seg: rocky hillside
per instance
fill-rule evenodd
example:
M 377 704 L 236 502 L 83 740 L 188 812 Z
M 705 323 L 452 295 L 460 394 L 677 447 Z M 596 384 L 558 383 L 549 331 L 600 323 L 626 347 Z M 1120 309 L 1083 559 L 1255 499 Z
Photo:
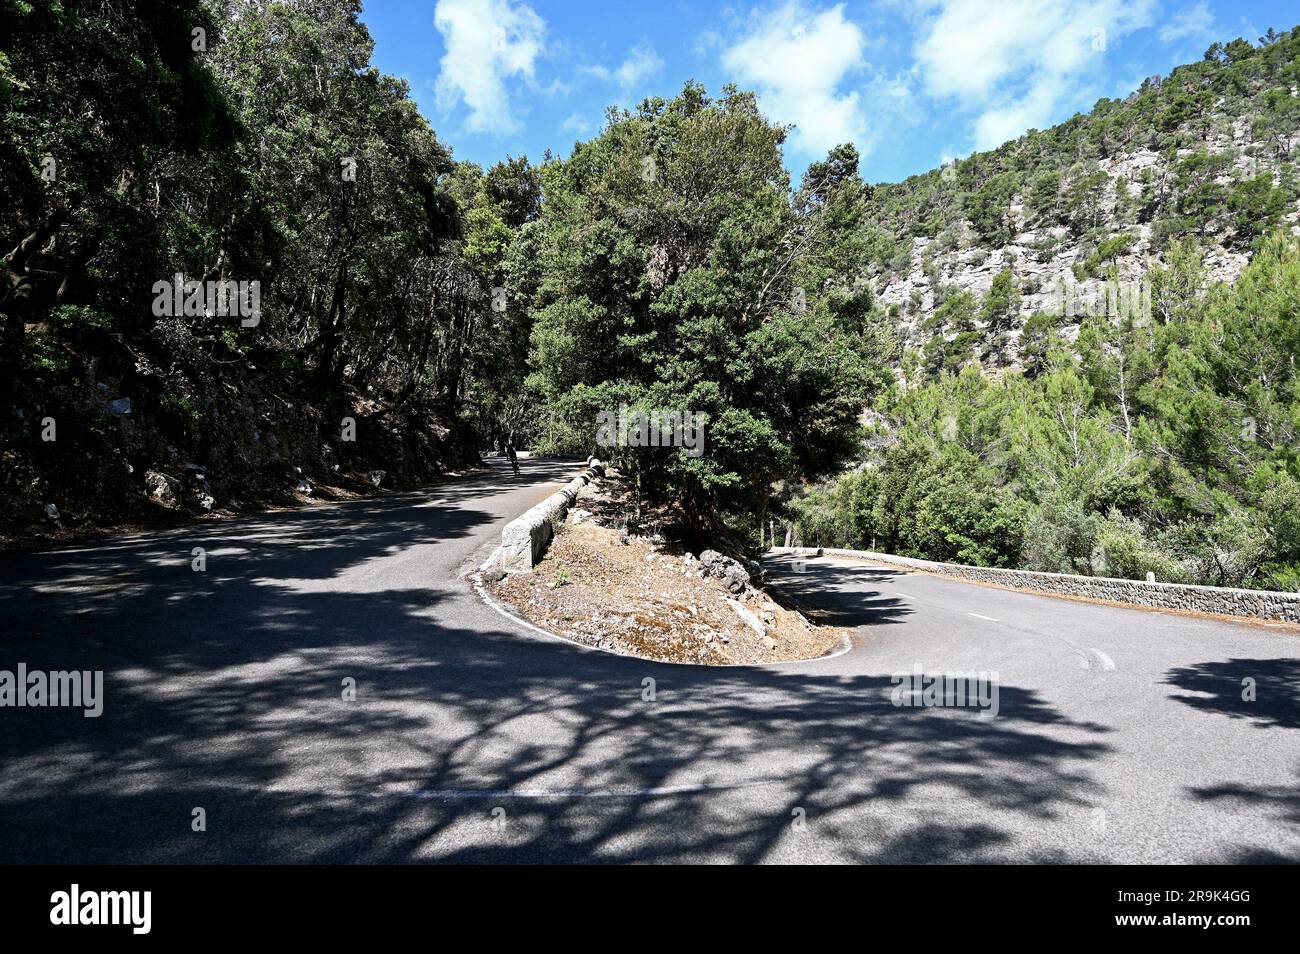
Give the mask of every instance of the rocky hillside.
M 1124 101 L 1103 100 L 1091 113 L 907 181 L 873 189 L 862 283 L 872 285 L 873 333 L 895 372 L 866 415 L 869 437 L 853 470 L 792 495 L 782 511 L 804 544 L 869 549 L 950 563 L 1286 591 L 1300 587 L 1300 334 L 1295 321 L 1300 294 L 1297 155 L 1300 144 L 1300 30 L 1212 46 L 1202 61 L 1148 80 Z
M 911 348 L 935 371 L 977 358 L 987 367 L 1021 366 L 1025 327 L 1052 324 L 1069 338 L 1085 313 L 1147 311 L 1151 276 L 1177 248 L 1196 247 L 1207 283 L 1234 281 L 1250 259 L 1253 240 L 1263 233 L 1300 222 L 1300 183 L 1295 162 L 1300 146 L 1300 30 L 1250 43 L 1239 41 L 1210 48 L 1202 62 L 1178 68 L 1168 77 L 1153 76 L 1125 100 L 1101 100 L 1091 113 L 895 185 L 877 186 L 871 200 L 878 225 L 869 277 L 878 303 L 897 321 L 900 357 Z

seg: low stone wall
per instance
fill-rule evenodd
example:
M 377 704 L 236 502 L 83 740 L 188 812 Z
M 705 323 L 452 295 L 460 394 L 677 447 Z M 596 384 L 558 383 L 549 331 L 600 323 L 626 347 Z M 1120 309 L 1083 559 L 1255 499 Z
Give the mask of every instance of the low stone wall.
M 499 571 L 505 573 L 530 572 L 543 555 L 553 535 L 555 523 L 562 522 L 581 489 L 591 481 L 604 474 L 604 465 L 596 458 L 589 458 L 586 469 L 561 489 L 506 525 L 502 532 L 502 544 L 499 554 Z
M 918 570 L 944 576 L 1036 592 L 1089 598 L 1154 608 L 1200 612 L 1290 622 L 1300 622 L 1300 594 L 1133 580 L 978 567 L 922 560 L 872 552 L 834 548 L 797 548 L 775 547 L 771 552 L 811 555 L 821 554 L 864 559 Z

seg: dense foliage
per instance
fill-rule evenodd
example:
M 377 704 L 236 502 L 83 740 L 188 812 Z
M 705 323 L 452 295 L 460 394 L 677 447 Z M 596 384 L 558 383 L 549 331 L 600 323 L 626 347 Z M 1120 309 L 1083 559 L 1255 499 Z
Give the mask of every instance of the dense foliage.
M 6 523 L 21 522 L 47 501 L 110 513 L 144 497 L 140 481 L 150 467 L 174 475 L 187 460 L 205 464 L 224 500 L 260 485 L 284 485 L 286 468 L 322 474 L 373 466 L 420 480 L 463 457 L 466 427 L 475 424 L 486 439 L 500 431 L 528 338 L 490 305 L 512 237 L 538 212 L 538 173 L 524 161 L 507 161 L 488 171 L 454 161 L 410 100 L 405 82 L 381 74 L 369 64 L 372 40 L 358 20 L 361 0 L 296 0 L 284 4 L 159 0 L 111 5 L 87 0 L 0 0 L 0 167 L 0 228 L 5 282 L 1 291 Z M 154 284 L 179 275 L 190 281 L 246 281 L 260 287 L 260 321 L 244 323 L 222 314 L 156 315 Z M 340 434 L 344 418 L 358 421 L 355 443 Z M 46 420 L 58 422 L 57 441 L 41 431 Z
M 760 116 L 752 95 L 731 90 L 715 102 L 691 84 L 675 100 L 648 100 L 634 113 L 614 114 L 601 136 L 577 146 L 571 159 L 547 167 L 533 288 L 532 384 L 548 410 L 543 437 L 553 447 L 599 451 L 629 466 L 643 494 L 673 497 L 698 529 L 721 510 L 763 511 L 772 481 L 824 474 L 853 452 L 867 377 L 859 293 L 827 278 L 851 273 L 836 261 L 860 221 L 864 187 L 857 173 L 857 155 L 848 146 L 811 170 L 794 196 L 781 163 L 782 130 Z M 623 408 L 698 415 L 704 431 L 702 447 L 596 446 L 598 415 Z
M 1300 243 L 1279 235 L 1264 244 L 1236 284 L 1205 289 L 1195 276 L 1177 275 L 1173 269 L 1197 269 L 1191 248 L 1154 278 L 1162 290 L 1174 285 L 1189 290 L 1166 317 L 1088 320 L 1075 343 L 1054 337 L 1042 372 L 989 376 L 975 364 L 938 374 L 919 386 L 893 388 L 878 401 L 877 437 L 865 465 L 790 502 L 789 510 L 808 544 L 862 547 L 951 562 L 1140 578 L 1150 571 L 1162 580 L 1287 589 L 1300 587 L 1300 377 Z
M 792 183 L 782 161 L 786 130 L 763 117 L 752 94 L 729 88 L 713 99 L 698 85 L 609 114 L 603 130 L 564 159 L 509 158 L 487 169 L 457 160 L 415 109 L 404 82 L 376 71 L 358 0 L 0 1 L 0 254 L 0 391 L 4 525 L 32 524 L 48 500 L 111 513 L 143 503 L 151 470 L 208 469 L 219 497 L 290 474 L 395 471 L 416 483 L 457 458 L 442 440 L 473 450 L 506 442 L 617 459 L 647 503 L 668 504 L 702 537 L 726 522 L 755 541 L 777 515 L 808 543 L 860 546 L 969 563 L 1284 588 L 1300 586 L 1300 463 L 1297 459 L 1300 252 L 1289 228 L 1300 192 L 1293 154 L 1300 129 L 1300 30 L 1211 47 L 1204 59 L 1060 125 L 893 186 L 864 183 L 853 146 L 839 146 Z M 934 256 L 956 248 L 976 259 L 1027 234 L 1043 261 L 1068 245 L 1078 280 L 1109 278 L 1138 244 L 1153 258 L 1148 303 L 1082 319 L 1026 309 L 1023 270 L 1004 258 L 977 291 L 943 284 Z M 219 313 L 157 314 L 154 285 L 174 277 L 259 283 L 260 319 L 250 325 Z M 704 429 L 693 446 L 602 445 L 603 415 L 669 413 Z M 934 305 L 882 306 L 871 289 L 910 269 L 918 236 Z M 1209 256 L 1254 256 L 1232 286 L 1208 280 Z M 353 417 L 362 436 L 350 444 L 339 423 Z
M 1045 236 L 1029 253 L 1047 262 L 1063 244 L 1080 250 L 1073 277 L 1109 279 L 1115 296 L 1091 314 L 1040 311 L 1020 316 L 1021 279 L 1015 267 L 1002 268 L 985 294 L 942 285 L 926 263 L 936 305 L 926 314 L 910 301 L 921 343 L 912 350 L 900 339 L 891 355 L 902 375 L 873 405 L 873 435 L 855 470 L 786 501 L 785 513 L 805 542 L 872 548 L 931 559 L 1021 568 L 1285 589 L 1300 585 L 1296 428 L 1300 421 L 1294 383 L 1300 256 L 1284 219 L 1294 220 L 1300 189 L 1293 156 L 1300 127 L 1300 30 L 1210 47 L 1203 61 L 1151 79 L 1124 101 L 1102 100 L 1090 114 L 900 184 L 871 190 L 871 274 L 906 271 L 913 237 L 934 238 L 925 255 L 957 247 L 981 256 L 1023 234 Z M 1161 258 L 1127 300 L 1115 267 L 1141 232 Z M 1231 287 L 1209 281 L 1206 259 L 1244 251 L 1254 261 Z M 1107 174 L 1115 161 L 1141 173 Z

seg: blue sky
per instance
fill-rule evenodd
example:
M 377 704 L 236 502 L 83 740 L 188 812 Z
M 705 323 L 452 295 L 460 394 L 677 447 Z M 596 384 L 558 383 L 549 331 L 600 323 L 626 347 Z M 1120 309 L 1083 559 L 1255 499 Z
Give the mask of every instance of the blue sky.
M 1127 95 L 1147 76 L 1200 57 L 1211 42 L 1242 36 L 1254 40 L 1271 26 L 1284 31 L 1300 21 L 1296 0 L 845 0 L 839 3 L 798 0 L 752 4 L 710 2 L 607 0 L 365 0 L 364 20 L 375 39 L 374 61 L 381 70 L 406 78 L 421 110 L 457 158 L 488 164 L 510 154 L 539 159 L 546 148 L 566 156 L 575 141 L 598 133 L 608 105 L 633 105 L 648 95 L 672 96 L 691 77 L 715 94 L 727 81 L 758 92 L 761 109 L 773 120 L 797 126 L 786 143 L 786 164 L 796 175 L 838 142 L 853 141 L 863 154 L 862 172 L 869 181 L 894 181 L 1086 111 L 1099 97 Z

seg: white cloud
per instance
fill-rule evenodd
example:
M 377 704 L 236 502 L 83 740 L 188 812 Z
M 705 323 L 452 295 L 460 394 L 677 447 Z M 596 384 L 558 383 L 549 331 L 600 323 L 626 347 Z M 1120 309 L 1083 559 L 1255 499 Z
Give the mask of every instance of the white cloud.
M 822 154 L 838 143 L 853 141 L 865 152 L 866 124 L 859 91 L 839 92 L 845 77 L 865 67 L 863 52 L 867 40 L 858 26 L 844 17 L 843 4 L 818 12 L 794 0 L 764 14 L 754 13 L 752 28 L 738 41 L 723 51 L 722 64 L 740 83 L 756 87 L 763 110 L 775 121 L 797 125 L 790 142 L 793 150 L 808 155 Z
M 1031 128 L 1043 128 L 1051 124 L 1055 107 L 1065 94 L 1065 82 L 1059 77 L 1048 77 L 1039 82 L 1023 96 L 1002 105 L 986 109 L 975 122 L 974 137 L 977 150 L 996 146 L 1018 137 Z
M 639 46 L 629 51 L 627 58 L 617 67 L 613 69 L 602 66 L 581 67 L 580 71 L 590 74 L 604 80 L 615 80 L 624 91 L 633 91 L 650 77 L 662 70 L 664 63 L 652 47 Z
M 535 62 L 542 52 L 546 34 L 546 24 L 530 6 L 508 0 L 438 0 L 433 20 L 444 41 L 445 47 L 436 84 L 439 107 L 447 111 L 462 101 L 469 110 L 466 127 L 470 132 L 514 132 L 521 126 L 512 113 L 506 81 L 512 77 L 533 78 Z
M 572 133 L 580 138 L 588 136 L 595 128 L 595 124 L 579 113 L 573 113 L 563 121 L 560 127 L 560 131 Z
M 1185 7 L 1170 17 L 1163 23 L 1158 32 L 1159 39 L 1165 43 L 1172 43 L 1184 39 L 1206 38 L 1214 36 L 1216 29 L 1215 17 L 1206 0 L 1200 1 Z
M 708 55 L 724 47 L 724 40 L 722 34 L 716 29 L 709 28 L 698 33 L 690 43 L 689 48 L 693 53 L 699 56 Z
M 1050 125 L 1062 104 L 1082 98 L 1111 43 L 1154 22 L 1155 0 L 999 0 L 995 5 L 983 0 L 932 0 L 924 9 L 926 18 L 914 52 L 924 90 L 936 97 L 955 97 L 980 113 L 972 128 L 977 149 L 994 147 L 1030 129 Z
M 663 61 L 652 48 L 638 48 L 631 51 L 628 58 L 620 66 L 616 72 L 616 77 L 621 86 L 625 88 L 631 88 L 659 72 L 663 67 Z

